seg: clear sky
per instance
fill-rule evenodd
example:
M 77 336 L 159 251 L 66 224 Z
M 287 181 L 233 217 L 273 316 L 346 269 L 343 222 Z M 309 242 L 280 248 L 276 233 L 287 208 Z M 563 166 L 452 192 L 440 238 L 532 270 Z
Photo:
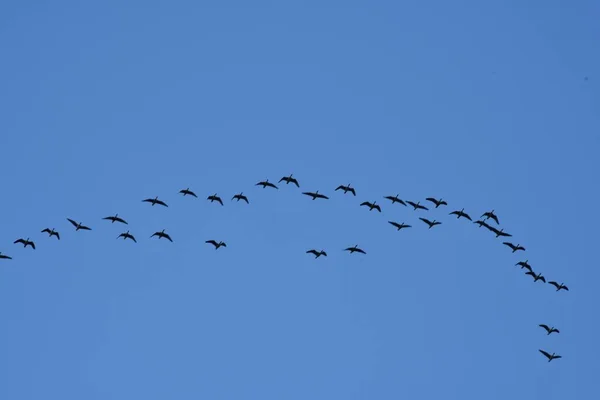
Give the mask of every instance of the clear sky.
M 14 258 L 0 261 L 0 399 L 78 399 L 289 399 L 591 399 L 597 396 L 598 311 L 597 211 L 600 138 L 600 5 L 595 1 L 261 1 L 7 1 L 0 4 L 0 168 L 1 173 L 0 250 Z M 513 240 L 528 249 L 514 255 L 493 234 L 447 214 L 462 207 L 474 218 L 493 208 Z M 382 199 L 395 194 L 408 201 L 443 196 L 449 207 L 418 212 Z M 513 264 L 527 258 L 536 272 L 569 286 L 569 293 L 533 280 Z M 292 172 L 302 188 L 283 185 L 277 191 L 253 186 L 261 179 L 275 181 Z M 100 219 L 116 212 L 130 223 L 126 228 Z M 334 192 L 336 186 L 350 183 L 357 189 L 357 197 Z M 299 192 L 317 189 L 331 199 L 313 201 Z M 92 231 L 75 232 L 66 217 L 91 225 Z M 158 195 L 170 208 L 153 207 L 140 201 Z M 428 231 L 418 216 L 436 218 L 444 223 Z M 12 243 L 21 236 L 36 241 L 36 251 Z M 172 235 L 174 243 L 148 237 L 162 228 Z M 549 364 L 537 350 L 541 348 L 564 356 Z M 382 214 L 358 206 L 365 199 L 382 205 Z M 304 252 L 311 248 L 327 250 L 329 257 L 316 259 Z M 48 226 L 62 233 L 60 242 L 39 232 Z M 387 220 L 410 223 L 412 228 L 397 233 Z M 229 201 L 240 190 L 250 198 L 250 205 Z M 357 243 L 368 253 L 351 255 L 341 250 Z M 182 198 L 177 191 L 190 186 L 200 198 Z M 539 324 L 555 325 L 562 333 L 547 336 Z M 203 241 L 224 240 L 229 245 L 216 251 Z M 224 198 L 224 207 L 204 200 L 216 192 Z M 139 243 L 115 239 L 128 228 Z

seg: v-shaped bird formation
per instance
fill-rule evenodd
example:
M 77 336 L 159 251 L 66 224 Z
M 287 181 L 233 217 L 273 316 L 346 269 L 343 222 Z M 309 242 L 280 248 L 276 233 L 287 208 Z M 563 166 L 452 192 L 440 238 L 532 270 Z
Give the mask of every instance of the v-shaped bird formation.
M 491 221 L 500 226 L 499 218 L 494 210 L 484 212 L 479 219 L 473 222 L 472 217 L 463 209 L 451 211 L 448 215 L 456 216 L 456 220 L 463 219 L 467 220 L 481 228 L 485 228 L 494 234 L 496 238 L 503 237 L 512 237 L 512 235 L 487 223 Z M 554 281 L 547 282 L 545 277 L 539 272 L 535 272 L 527 260 L 518 262 L 514 265 L 526 270 L 525 275 L 531 276 L 534 282 L 546 283 L 555 287 L 557 292 L 570 290 L 565 284 Z M 420 201 L 404 200 L 398 194 L 383 196 L 383 200 L 389 200 L 391 206 L 396 204 L 412 208 L 414 212 L 429 211 L 428 207 L 422 205 Z M 355 188 L 349 183 L 345 185 L 338 185 L 333 192 L 341 191 L 341 195 L 351 194 L 354 198 L 357 194 Z M 367 207 L 369 211 L 375 210 L 382 214 L 382 206 L 374 200 L 359 202 L 358 207 Z M 309 197 L 313 200 L 330 200 L 328 196 L 316 190 L 300 192 L 301 194 Z M 76 231 L 91 231 L 92 228 L 79 221 L 69 218 L 65 218 Z M 173 239 L 165 228 L 151 234 L 148 238 L 165 239 L 173 243 Z M 36 250 L 36 244 L 29 237 L 16 239 L 13 243 Z M 281 178 L 277 183 L 291 184 L 300 189 L 300 182 L 291 174 Z M 437 208 L 449 205 L 443 198 L 428 197 L 423 200 L 431 203 Z M 508 247 L 513 254 L 527 249 L 519 243 L 515 244 L 505 240 L 502 244 Z M 103 220 L 129 226 L 128 222 L 117 214 L 101 218 Z M 129 230 L 117 235 L 117 239 L 137 243 L 136 237 Z M 443 224 L 435 219 L 420 217 L 418 219 L 430 229 Z M 165 201 L 156 197 L 140 200 L 153 206 L 159 205 L 165 207 L 169 207 Z M 309 249 L 304 253 L 313 255 L 315 259 L 329 256 L 324 249 Z M 366 251 L 357 244 L 341 250 L 350 254 L 356 253 L 366 255 Z M 61 241 L 61 234 L 54 228 L 44 228 L 40 233 L 46 233 L 48 238 L 54 237 Z M 213 246 L 214 250 L 227 247 L 226 243 L 221 240 L 209 239 L 204 242 Z M 397 231 L 414 227 L 404 222 L 387 221 Z M 274 189 L 280 189 L 277 185 L 266 179 L 256 183 L 255 186 Z M 549 362 L 563 357 L 539 348 L 539 352 L 547 358 Z M 196 193 L 188 187 L 178 192 L 183 197 L 199 198 Z M 242 201 L 249 205 L 251 201 L 241 192 L 234 195 L 230 200 Z M 216 202 L 224 207 L 224 201 L 215 193 L 205 199 L 212 203 Z M 553 333 L 561 333 L 558 329 L 545 324 L 539 324 L 549 335 Z M 13 257 L 0 251 L 0 261 L 12 260 Z

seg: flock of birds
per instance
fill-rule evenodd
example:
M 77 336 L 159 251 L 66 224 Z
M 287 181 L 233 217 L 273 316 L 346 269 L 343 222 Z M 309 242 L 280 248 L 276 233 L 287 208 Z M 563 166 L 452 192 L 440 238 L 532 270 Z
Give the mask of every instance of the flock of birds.
M 499 219 L 494 210 L 488 211 L 482 214 L 479 220 L 473 221 L 470 215 L 462 209 L 449 212 L 457 218 L 467 220 L 494 233 L 496 237 L 512 237 L 512 235 L 487 223 L 493 221 L 496 225 L 500 225 Z M 384 199 L 388 200 L 393 204 L 412 207 L 414 211 L 422 210 L 429 211 L 428 207 L 417 202 L 400 199 L 398 194 L 394 196 L 384 196 Z M 514 265 L 526 270 L 525 275 L 532 276 L 534 283 L 539 281 L 546 283 L 546 279 L 541 273 L 535 273 L 530 264 L 527 260 L 518 262 Z M 22 244 L 24 248 L 36 249 L 35 242 L 28 237 L 15 239 L 14 244 Z M 326 200 L 330 198 L 318 191 L 307 191 L 301 193 L 313 200 Z M 73 226 L 76 232 L 82 230 L 88 231 L 92 230 L 89 226 L 67 217 L 67 221 Z M 128 222 L 117 214 L 101 218 L 113 224 L 118 223 L 128 226 Z M 157 197 L 143 199 L 142 202 L 155 206 L 168 207 L 167 203 Z M 382 213 L 381 206 L 375 201 L 365 201 L 360 203 L 360 207 L 368 207 L 369 211 L 375 210 Z M 449 206 L 447 202 L 440 198 L 429 197 L 424 200 L 430 203 L 437 209 L 442 206 Z M 298 180 L 291 174 L 281 178 L 278 183 L 292 184 L 300 188 Z M 341 191 L 345 194 L 350 193 L 356 197 L 356 190 L 350 184 L 338 186 L 334 191 Z M 152 233 L 151 238 L 165 239 L 173 243 L 172 237 L 163 230 Z M 521 245 L 505 241 L 501 243 L 511 249 L 512 253 L 527 250 Z M 388 221 L 397 231 L 413 227 L 405 222 Z M 443 223 L 439 221 L 420 217 L 419 219 L 430 229 Z M 54 228 L 45 228 L 40 232 L 60 240 L 60 233 Z M 135 236 L 128 230 L 118 235 L 117 239 L 129 240 L 137 243 Z M 231 201 L 250 203 L 247 196 L 242 191 L 232 197 Z M 215 250 L 227 246 L 225 242 L 211 239 L 204 242 L 213 246 Z M 264 189 L 268 188 L 279 189 L 277 185 L 267 180 L 258 182 L 255 186 L 260 186 Z M 559 355 L 540 349 L 538 351 L 550 361 L 561 358 Z M 328 254 L 323 250 L 309 249 L 305 253 L 314 255 L 315 259 Z M 357 245 L 343 249 L 351 254 L 356 253 L 366 254 L 366 252 Z M 216 193 L 208 196 L 206 200 L 224 205 L 222 198 Z M 557 291 L 563 290 L 568 291 L 568 287 L 562 283 L 553 281 L 547 283 L 555 287 Z M 561 333 L 557 328 L 543 324 L 539 324 L 549 335 L 553 333 Z M 178 192 L 183 196 L 198 197 L 189 187 Z M 12 257 L 0 252 L 0 260 L 11 260 Z

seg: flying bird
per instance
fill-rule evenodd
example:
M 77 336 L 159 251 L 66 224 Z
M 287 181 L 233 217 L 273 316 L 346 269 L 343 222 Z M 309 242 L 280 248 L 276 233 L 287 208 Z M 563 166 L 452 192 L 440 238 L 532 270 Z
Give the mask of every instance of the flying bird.
M 389 221 L 387 222 L 397 228 L 398 231 L 404 228 L 409 228 L 412 226 L 402 223 L 398 223 L 393 221 Z
M 237 203 L 238 202 L 241 200 L 245 201 L 248 205 L 249 203 L 248 199 L 244 194 L 243 196 L 243 192 L 240 192 L 240 193 L 233 196 L 231 200 L 237 199 Z
M 552 361 L 554 359 L 558 359 L 563 357 L 559 355 L 555 355 L 555 353 L 549 354 L 549 353 L 545 351 L 540 349 L 539 351 L 545 356 L 548 358 L 548 362 Z
M 115 216 L 110 216 L 102 218 L 104 220 L 109 220 L 112 222 L 110 223 L 119 222 L 123 224 L 128 224 L 125 220 L 120 217 L 118 217 L 118 214 L 113 215 Z
M 428 225 L 429 225 L 429 229 L 436 225 L 440 225 L 442 223 L 440 222 L 435 220 L 431 221 L 425 218 L 418 218 L 421 220 Z
M 189 190 L 189 186 L 188 188 L 180 190 L 179 193 L 180 193 L 185 197 L 187 195 L 193 196 L 193 197 L 197 198 L 197 196 L 193 191 Z
M 365 206 L 369 207 L 370 212 L 371 211 L 374 209 L 375 209 L 380 212 L 381 212 L 381 210 L 380 206 L 376 204 L 376 202 L 371 203 L 371 202 L 366 201 L 362 203 L 361 202 L 360 206 Z
M 493 219 L 496 223 L 497 224 L 499 224 L 499 220 L 497 216 L 494 212 L 494 210 L 490 210 L 492 211 L 485 212 L 481 217 L 485 217 L 485 220 L 489 219 Z
M 525 274 L 528 275 L 533 276 L 534 282 L 537 282 L 539 280 L 540 280 L 545 283 L 546 283 L 545 277 L 540 273 L 536 274 L 532 271 L 530 271 Z
M 219 202 L 223 207 L 223 203 L 221 198 L 215 193 L 216 194 L 207 197 L 207 200 L 210 200 L 211 203 L 215 201 Z
M 297 179 L 293 177 L 293 174 L 288 175 L 290 176 L 285 176 L 280 179 L 278 183 L 282 182 L 282 181 L 286 182 L 286 185 L 291 183 L 295 184 L 298 188 L 300 187 L 299 183 Z
M 483 227 L 481 226 L 488 228 L 486 229 L 491 229 L 491 226 L 484 221 L 480 220 L 478 220 L 472 223 L 479 225 L 479 228 Z
M 355 197 L 356 195 L 356 193 L 354 188 L 349 184 L 347 185 L 339 185 L 334 191 L 343 190 L 344 192 L 345 195 L 347 192 L 351 192 Z
M 49 237 L 56 236 L 57 239 L 60 240 L 60 237 L 59 232 L 55 231 L 55 229 L 54 228 L 50 230 L 49 228 L 46 228 L 40 232 L 44 233 L 48 233 L 49 235 Z
M 432 197 L 429 197 L 425 199 L 435 204 L 435 208 L 437 208 L 441 205 L 447 205 L 447 202 L 442 200 L 441 197 L 439 200 Z
M 553 327 L 548 327 L 550 326 L 543 324 L 541 324 L 538 326 L 543 328 L 547 331 L 547 335 L 549 335 L 554 332 L 559 333 L 561 332 L 557 329 Z
M 400 199 L 398 194 L 395 196 L 385 196 L 384 198 L 389 200 L 393 203 L 391 204 L 397 203 L 401 204 L 405 206 L 407 206 L 407 205 L 404 201 Z
M 1 251 L 0 254 L 0 259 L 7 259 L 9 260 L 13 258 L 9 256 L 4 254 Z
M 216 250 L 221 247 L 227 247 L 226 243 L 222 241 L 218 242 L 217 242 L 214 240 L 208 240 L 204 243 L 212 244 L 215 248 L 215 250 Z
M 358 245 L 355 245 L 355 246 L 344 249 L 344 251 L 349 251 L 352 255 L 354 252 L 363 253 L 361 254 L 366 254 L 366 252 L 358 247 Z
M 154 199 L 148 198 L 141 201 L 151 203 L 152 207 L 153 206 L 157 204 L 161 205 L 165 207 L 169 207 L 168 206 L 164 201 L 158 199 L 158 197 L 157 195 Z
M 69 218 L 66 219 L 74 226 L 76 231 L 81 230 L 90 230 L 92 229 L 87 226 L 86 226 L 79 222 L 77 222 Z
M 416 203 L 411 201 L 406 201 L 406 203 L 407 203 L 413 207 L 415 211 L 416 210 L 419 209 L 428 210 L 428 208 L 419 204 L 421 203 L 419 202 Z
M 312 200 L 314 200 L 318 198 L 327 199 L 329 199 L 330 198 L 326 196 L 322 194 L 321 194 L 317 191 L 315 192 L 303 192 L 302 194 L 312 197 Z
M 134 236 L 127 231 L 128 232 L 121 233 L 117 238 L 118 240 L 121 236 L 125 240 L 129 239 L 137 243 L 137 242 Z
M 548 283 L 556 287 L 558 289 L 555 291 L 561 291 L 559 290 L 563 289 L 567 291 L 569 290 L 568 287 L 563 284 L 564 283 L 559 284 L 555 281 L 551 281 Z
M 165 232 L 164 228 L 163 230 L 159 232 L 155 232 L 150 238 L 154 237 L 155 236 L 159 238 L 157 239 L 165 238 L 169 240 L 171 242 L 173 242 L 172 238 L 166 233 Z
M 515 266 L 520 266 L 522 270 L 524 268 L 532 272 L 534 272 L 533 271 L 529 263 L 528 264 L 528 260 L 524 261 L 521 261 L 515 264 Z
M 464 212 L 464 208 L 459 211 L 453 211 L 448 215 L 457 215 L 457 219 L 461 218 L 462 217 L 472 221 L 471 217 L 466 213 Z
M 512 237 L 512 235 L 503 231 L 503 229 L 501 229 L 499 230 L 493 227 L 488 225 L 489 227 L 488 229 L 496 234 L 496 237 L 502 236 L 505 237 Z
M 269 182 L 268 179 L 264 181 L 261 181 L 255 184 L 255 186 L 263 186 L 263 189 L 267 187 L 271 187 L 275 189 L 279 189 L 278 188 L 275 184 Z
M 327 254 L 324 250 L 318 251 L 314 249 L 312 249 L 305 252 L 308 254 L 314 254 L 315 256 L 315 258 L 319 258 L 321 256 L 327 256 Z
M 15 239 L 14 244 L 18 243 L 22 243 L 24 246 L 25 249 L 28 246 L 32 247 L 32 249 L 36 250 L 35 244 L 34 242 L 29 240 L 29 238 L 26 239 L 20 238 L 16 240 Z
M 512 249 L 512 253 L 514 253 L 519 250 L 525 251 L 525 248 L 519 244 L 515 245 L 513 243 L 509 242 L 503 242 L 503 244 L 511 248 Z

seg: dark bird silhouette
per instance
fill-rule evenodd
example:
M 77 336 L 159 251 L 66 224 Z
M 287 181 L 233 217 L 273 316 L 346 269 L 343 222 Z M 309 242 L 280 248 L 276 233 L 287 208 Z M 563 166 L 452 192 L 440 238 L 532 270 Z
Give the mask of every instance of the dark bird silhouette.
M 86 226 L 79 222 L 77 222 L 69 218 L 66 219 L 74 226 L 76 231 L 81 230 L 90 230 L 92 229 L 87 226 Z
M 219 247 L 227 247 L 226 243 L 222 241 L 218 242 L 217 242 L 214 240 L 208 240 L 204 243 L 207 243 L 212 244 L 215 248 L 216 251 Z
M 499 230 L 493 227 L 489 226 L 489 228 L 488 229 L 496 234 L 496 237 L 502 236 L 503 237 L 512 237 L 512 235 L 503 231 L 503 229 L 501 229 Z
M 345 195 L 347 192 L 351 192 L 355 197 L 356 195 L 356 193 L 354 188 L 349 184 L 347 185 L 339 185 L 334 191 L 343 190 L 344 192 Z
M 117 239 L 121 237 L 125 240 L 129 239 L 137 243 L 137 241 L 134 236 L 127 231 L 128 232 L 121 233 L 117 238 Z
M 329 199 L 330 198 L 318 192 L 320 191 L 315 191 L 317 192 L 304 192 L 301 194 L 306 195 L 312 197 L 312 200 L 314 200 L 318 198 L 327 199 Z
M 540 349 L 539 351 L 545 356 L 548 358 L 548 362 L 552 361 L 554 359 L 558 359 L 563 357 L 559 355 L 554 354 L 556 353 L 549 354 L 549 353 L 545 351 Z
M 484 221 L 480 220 L 478 220 L 472 223 L 479 225 L 479 228 L 483 227 L 481 226 L 488 228 L 486 229 L 491 229 L 491 226 Z
M 560 291 L 562 289 L 567 291 L 569 290 L 568 287 L 563 284 L 564 283 L 559 284 L 555 281 L 551 281 L 548 283 L 556 287 L 558 289 L 555 291 Z
M 32 249 L 36 249 L 35 244 L 34 242 L 29 240 L 29 238 L 26 239 L 20 238 L 15 241 L 14 240 L 14 244 L 18 243 L 22 243 L 24 246 L 25 249 L 28 246 L 32 247 Z
M 393 221 L 389 221 L 387 222 L 397 228 L 398 231 L 404 228 L 409 228 L 412 226 L 402 223 L 398 223 Z
M 172 238 L 166 233 L 165 232 L 164 228 L 163 230 L 159 232 L 154 232 L 156 233 L 152 234 L 150 238 L 154 237 L 155 236 L 159 238 L 157 239 L 165 238 L 169 240 L 171 242 L 173 242 Z
M 290 176 L 285 176 L 280 179 L 278 183 L 282 182 L 282 181 L 286 182 L 286 185 L 291 183 L 295 184 L 299 189 L 300 186 L 298 180 L 293 177 L 293 174 L 288 175 Z
M 354 252 L 363 253 L 361 254 L 366 254 L 366 252 L 358 247 L 358 245 L 355 245 L 355 246 L 344 249 L 344 251 L 349 251 L 352 255 Z
M 495 221 L 497 225 L 498 223 L 499 225 L 499 220 L 497 216 L 494 212 L 494 210 L 493 210 L 486 212 L 480 216 L 485 218 L 485 220 L 491 219 Z
M 271 187 L 275 189 L 279 189 L 278 188 L 275 184 L 269 182 L 268 179 L 267 180 L 258 182 L 255 186 L 262 186 L 263 188 L 263 189 L 267 187 Z
M 440 225 L 442 223 L 440 222 L 435 220 L 431 221 L 425 218 L 418 218 L 421 220 L 429 226 L 429 229 L 436 225 Z
M 534 272 L 533 271 L 529 263 L 528 264 L 528 260 L 524 261 L 521 261 L 515 264 L 515 266 L 520 266 L 522 270 L 523 269 L 526 269 L 532 272 Z
M 437 208 L 441 205 L 447 205 L 447 202 L 442 200 L 441 198 L 438 200 L 432 197 L 429 197 L 425 199 L 435 204 L 435 208 Z
M 533 277 L 535 283 L 536 282 L 539 280 L 540 280 L 545 283 L 546 283 L 545 277 L 541 275 L 541 273 L 536 274 L 532 271 L 530 271 L 525 274 Z
M 503 244 L 511 248 L 513 253 L 519 250 L 525 251 L 525 248 L 519 244 L 515 245 L 513 243 L 509 242 L 503 242 Z
M 327 256 L 327 254 L 324 250 L 318 251 L 314 249 L 312 249 L 305 252 L 308 254 L 314 254 L 315 256 L 315 258 L 319 258 L 321 256 Z
M 164 201 L 158 199 L 158 196 L 153 199 L 148 198 L 141 201 L 151 203 L 152 207 L 153 206 L 157 204 L 161 205 L 165 207 L 169 207 L 168 206 Z
M 223 203 L 221 198 L 215 193 L 216 194 L 207 197 L 207 200 L 210 200 L 211 203 L 215 201 L 219 202 L 223 207 Z
M 458 219 L 462 217 L 472 221 L 471 217 L 468 214 L 464 212 L 464 208 L 459 211 L 454 211 L 448 214 L 451 215 L 456 215 Z
M 380 206 L 376 204 L 376 202 L 371 203 L 371 202 L 366 201 L 362 203 L 361 202 L 360 206 L 365 206 L 369 207 L 370 212 L 371 211 L 374 209 L 379 210 L 377 211 L 381 212 L 381 210 Z
M 389 200 L 393 203 L 391 204 L 397 203 L 401 204 L 405 206 L 407 206 L 407 205 L 404 201 L 400 199 L 398 194 L 395 196 L 385 196 L 384 198 Z
M 189 190 L 189 186 L 188 188 L 180 190 L 179 193 L 180 193 L 185 197 L 187 195 L 188 195 L 192 196 L 196 198 L 198 197 L 193 191 Z
M 240 193 L 233 196 L 231 200 L 232 200 L 236 199 L 238 203 L 241 200 L 245 201 L 248 205 L 249 203 L 249 202 L 248 198 L 244 195 L 243 196 L 243 192 L 240 192 Z
M 110 223 L 119 222 L 123 224 L 128 224 L 125 220 L 120 217 L 118 217 L 118 214 L 113 215 L 115 216 L 110 216 L 102 218 L 104 220 L 109 220 L 112 222 Z
M 0 254 L 0 259 L 7 259 L 9 260 L 13 258 L 9 256 L 4 254 L 1 251 Z
M 553 327 L 548 327 L 550 326 L 543 324 L 541 324 L 538 326 L 543 328 L 547 331 L 547 335 L 549 335 L 554 332 L 559 333 L 561 332 L 557 329 Z
M 421 203 L 419 202 L 416 203 L 411 201 L 406 201 L 406 203 L 407 203 L 413 207 L 415 211 L 416 210 L 419 209 L 428 210 L 428 208 L 419 204 Z
M 50 230 L 49 228 L 46 228 L 40 232 L 44 233 L 48 233 L 49 235 L 49 237 L 56 236 L 57 239 L 60 240 L 60 237 L 59 232 L 55 231 L 55 229 L 54 228 Z

